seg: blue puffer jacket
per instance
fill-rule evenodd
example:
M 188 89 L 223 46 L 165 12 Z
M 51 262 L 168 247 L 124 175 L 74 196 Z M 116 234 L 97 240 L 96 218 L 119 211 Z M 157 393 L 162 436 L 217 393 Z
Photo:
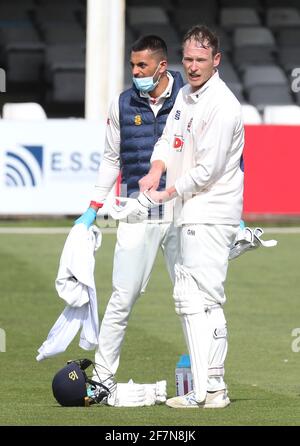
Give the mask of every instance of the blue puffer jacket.
M 165 100 L 164 104 L 155 117 L 147 99 L 140 96 L 138 91 L 134 86 L 120 94 L 119 100 L 120 134 L 121 140 L 120 149 L 122 196 L 136 196 L 139 190 L 138 180 L 148 173 L 150 166 L 150 160 L 154 146 L 162 133 L 168 116 L 174 104 L 178 91 L 183 85 L 183 81 L 179 72 L 170 72 L 174 78 L 174 82 L 171 96 Z M 159 189 L 164 189 L 165 185 L 165 175 L 161 179 Z

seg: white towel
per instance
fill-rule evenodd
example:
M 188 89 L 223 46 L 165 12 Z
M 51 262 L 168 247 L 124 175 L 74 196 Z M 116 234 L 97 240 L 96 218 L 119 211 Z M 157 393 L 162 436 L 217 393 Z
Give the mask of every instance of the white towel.
M 61 255 L 58 273 L 55 284 L 58 295 L 68 304 L 49 332 L 47 339 L 38 350 L 39 354 L 36 358 L 39 361 L 58 354 L 65 351 L 82 326 L 80 338 L 79 346 L 86 350 L 93 350 L 98 344 L 99 325 L 97 299 L 94 277 L 94 268 L 95 264 L 94 251 L 100 247 L 102 236 L 99 228 L 91 226 L 88 230 L 84 224 L 76 224 L 71 230 L 67 238 Z

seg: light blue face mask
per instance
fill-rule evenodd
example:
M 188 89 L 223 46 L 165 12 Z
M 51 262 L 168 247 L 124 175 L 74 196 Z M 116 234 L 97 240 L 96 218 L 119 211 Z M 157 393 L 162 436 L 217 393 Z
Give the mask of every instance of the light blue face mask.
M 160 75 L 156 82 L 155 83 L 153 79 L 159 69 L 160 63 L 159 63 L 157 68 L 154 73 L 153 76 L 145 77 L 141 78 L 133 77 L 132 80 L 136 88 L 140 91 L 144 93 L 147 93 L 153 91 L 158 84 L 161 76 Z

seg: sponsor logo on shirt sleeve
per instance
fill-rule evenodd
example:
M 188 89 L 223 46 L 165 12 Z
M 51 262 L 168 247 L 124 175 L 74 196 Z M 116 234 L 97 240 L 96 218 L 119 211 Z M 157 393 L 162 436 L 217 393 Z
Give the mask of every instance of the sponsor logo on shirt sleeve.
M 174 135 L 173 147 L 177 152 L 181 152 L 183 150 L 184 140 L 182 135 Z

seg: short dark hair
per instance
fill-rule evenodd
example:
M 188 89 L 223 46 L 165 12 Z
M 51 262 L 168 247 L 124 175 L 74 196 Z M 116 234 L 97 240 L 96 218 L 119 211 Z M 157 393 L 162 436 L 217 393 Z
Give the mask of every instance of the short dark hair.
M 195 25 L 187 31 L 183 38 L 182 46 L 184 47 L 185 43 L 189 40 L 195 40 L 203 45 L 204 48 L 212 48 L 212 53 L 214 57 L 220 50 L 219 47 L 219 38 L 216 33 L 215 33 L 206 26 L 204 25 Z
M 146 50 L 148 49 L 152 51 L 152 52 L 156 52 L 162 59 L 167 59 L 167 48 L 166 44 L 164 40 L 158 36 L 154 35 L 144 35 L 146 36 L 142 36 L 137 40 L 135 41 L 131 47 L 131 51 L 134 52 Z

